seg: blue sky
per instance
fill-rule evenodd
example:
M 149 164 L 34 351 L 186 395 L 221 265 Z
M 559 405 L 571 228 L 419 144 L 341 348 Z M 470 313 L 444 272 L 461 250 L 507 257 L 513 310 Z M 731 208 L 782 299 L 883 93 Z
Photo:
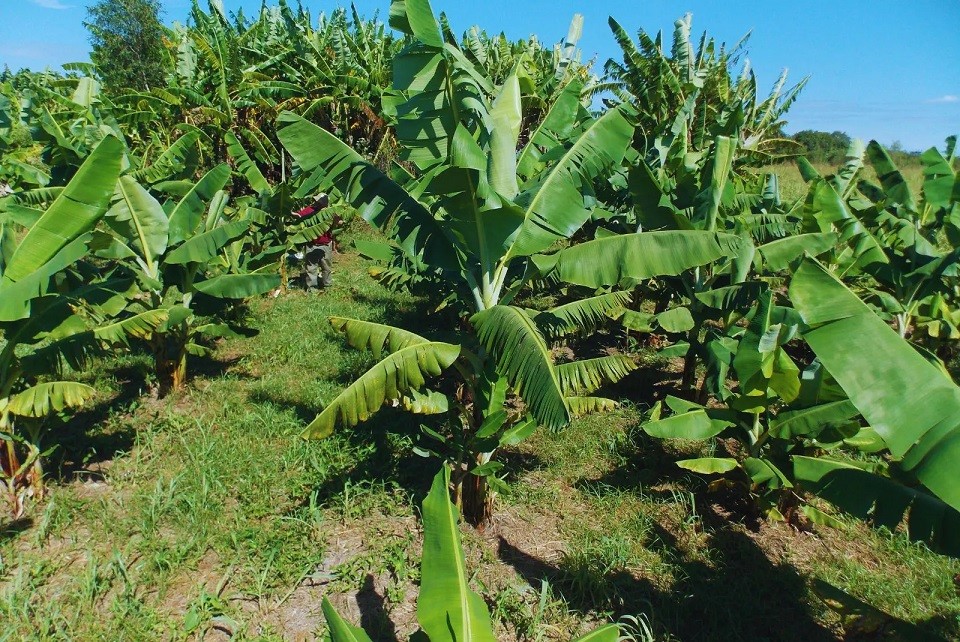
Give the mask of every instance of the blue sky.
M 432 0 L 435 11 L 445 11 L 459 33 L 476 24 L 490 32 L 504 31 L 512 40 L 536 33 L 544 43 L 561 40 L 573 14 L 579 12 L 586 18 L 581 46 L 587 59 L 595 56 L 600 63 L 619 52 L 606 23 L 611 14 L 632 34 L 639 28 L 652 32 L 662 29 L 669 38 L 675 18 L 692 11 L 694 32 L 698 35 L 703 31 L 730 45 L 752 29 L 748 53 L 762 89 L 769 89 L 782 68 L 788 68 L 793 82 L 810 75 L 811 81 L 790 113 L 788 132 L 804 129 L 839 130 L 863 139 L 875 138 L 888 144 L 899 140 L 909 151 L 941 146 L 946 135 L 960 132 L 960 0 L 874 0 L 870 3 L 839 0 L 780 1 L 654 0 L 611 2 L 583 0 L 456 0 Z M 0 0 L 0 65 L 37 69 L 88 58 L 87 34 L 81 23 L 90 0 Z M 162 0 L 165 22 L 185 21 L 190 0 Z M 377 9 L 385 19 L 390 0 L 355 0 L 361 15 L 372 16 Z M 260 0 L 222 0 L 228 12 L 241 8 L 250 15 L 260 6 Z M 303 4 L 315 14 L 336 6 L 334 2 L 304 0 Z

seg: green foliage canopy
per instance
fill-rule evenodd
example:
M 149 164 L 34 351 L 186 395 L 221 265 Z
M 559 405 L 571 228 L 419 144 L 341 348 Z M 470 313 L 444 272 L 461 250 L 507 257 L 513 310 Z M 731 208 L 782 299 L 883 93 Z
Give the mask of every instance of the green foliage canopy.
M 87 8 L 88 20 L 82 24 L 90 31 L 90 39 L 92 47 L 91 60 L 97 67 L 107 87 L 146 90 L 162 85 L 164 81 L 166 53 L 163 44 L 163 29 L 160 18 L 161 8 L 158 0 L 100 0 Z

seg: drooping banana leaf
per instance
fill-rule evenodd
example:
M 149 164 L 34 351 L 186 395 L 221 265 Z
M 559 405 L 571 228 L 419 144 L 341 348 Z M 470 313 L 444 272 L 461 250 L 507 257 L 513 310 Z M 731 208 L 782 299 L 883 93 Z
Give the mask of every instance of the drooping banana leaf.
M 573 417 L 579 417 L 592 414 L 611 412 L 617 408 L 617 402 L 609 398 L 590 396 L 583 397 L 575 396 L 572 397 L 568 396 L 566 402 L 569 411 Z
M 743 242 L 738 236 L 722 233 L 718 234 L 702 231 L 661 231 L 621 235 L 597 239 L 579 244 L 550 255 L 534 255 L 532 259 L 542 274 L 554 273 L 564 282 L 591 287 L 613 286 L 625 279 L 639 281 L 656 276 L 677 275 L 688 269 L 710 263 L 725 256 L 735 256 Z
M 833 248 L 839 242 L 839 237 L 834 232 L 825 232 L 823 233 L 809 233 L 790 236 L 772 241 L 757 248 L 764 260 L 768 269 L 775 272 L 787 269 L 792 261 L 806 254 L 810 256 L 817 256 Z
M 354 348 L 362 350 L 371 350 L 375 359 L 381 359 L 384 354 L 390 354 L 407 347 L 418 344 L 427 343 L 428 339 L 403 329 L 382 324 L 354 319 L 339 317 L 330 317 L 329 321 L 335 330 L 343 332 L 349 345 Z
M 543 334 L 551 338 L 556 338 L 569 334 L 580 332 L 589 332 L 608 320 L 612 313 L 621 309 L 630 302 L 631 298 L 629 292 L 613 292 L 592 297 L 581 299 L 536 313 L 534 319 Z
M 31 306 L 30 300 L 47 294 L 50 279 L 57 273 L 67 268 L 86 254 L 88 250 L 87 244 L 91 236 L 87 234 L 76 239 L 64 247 L 56 254 L 35 270 L 15 283 L 4 278 L 0 279 L 0 321 L 15 321 L 30 316 Z
M 780 412 L 770 423 L 770 435 L 781 438 L 790 438 L 802 435 L 816 436 L 825 429 L 847 424 L 860 413 L 849 400 L 842 400 L 818 405 L 803 409 Z
M 869 424 L 883 439 L 901 468 L 913 474 L 936 495 L 955 509 L 960 509 L 960 483 L 956 475 L 956 462 L 960 461 L 960 388 L 945 377 L 877 316 L 862 301 L 816 261 L 805 259 L 795 275 L 789 291 L 791 299 L 808 327 L 803 336 L 821 362 L 834 377 Z
M 607 383 L 615 383 L 637 368 L 635 361 L 629 357 L 621 355 L 608 356 L 565 363 L 556 366 L 556 372 L 562 390 L 568 395 L 588 395 Z
M 645 423 L 642 427 L 645 432 L 653 437 L 673 439 L 704 440 L 718 435 L 734 423 L 710 417 L 705 409 L 694 409 L 689 411 L 673 415 L 667 418 Z
M 246 220 L 240 220 L 216 227 L 208 231 L 190 237 L 164 257 L 164 263 L 169 264 L 206 263 L 216 257 L 222 248 L 245 233 L 250 229 L 250 222 Z
M 764 281 L 746 281 L 734 285 L 721 287 L 695 293 L 696 299 L 709 308 L 717 310 L 724 314 L 729 314 L 733 312 L 747 310 L 756 302 L 758 297 L 769 287 Z
M 57 381 L 38 384 L 12 396 L 7 400 L 6 411 L 16 415 L 37 418 L 46 416 L 53 412 L 81 406 L 96 394 L 96 390 L 88 385 L 69 381 Z
M 340 393 L 306 429 L 302 435 L 306 438 L 324 438 L 330 435 L 337 426 L 352 427 L 367 419 L 388 401 L 399 400 L 405 392 L 422 388 L 428 377 L 437 376 L 457 359 L 460 353 L 460 346 L 441 342 L 426 342 L 408 345 L 388 355 Z
M 280 286 L 280 276 L 276 274 L 268 274 L 253 273 L 249 274 L 225 274 L 193 284 L 197 291 L 216 298 L 244 299 L 271 291 Z
M 569 423 L 569 413 L 564 402 L 564 394 L 557 377 L 551 356 L 542 336 L 533 321 L 523 310 L 510 306 L 497 305 L 472 316 L 470 322 L 476 328 L 479 341 L 493 356 L 497 364 L 497 370 L 503 374 L 513 388 L 529 407 L 531 412 L 540 423 L 552 429 L 558 429 Z

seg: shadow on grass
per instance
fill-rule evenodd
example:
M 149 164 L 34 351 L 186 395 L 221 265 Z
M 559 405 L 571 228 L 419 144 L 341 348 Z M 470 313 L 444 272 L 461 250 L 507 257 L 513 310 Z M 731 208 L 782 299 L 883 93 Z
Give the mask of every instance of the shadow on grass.
M 835 634 L 816 621 L 807 603 L 807 588 L 802 577 L 789 565 L 773 565 L 746 533 L 723 529 L 710 535 L 708 545 L 713 553 L 711 563 L 687 558 L 671 533 L 656 524 L 656 538 L 665 556 L 674 558 L 674 582 L 666 589 L 662 583 L 635 576 L 623 569 L 609 568 L 604 560 L 587 555 L 569 555 L 555 565 L 533 557 L 501 538 L 499 549 L 499 559 L 512 566 L 533 587 L 546 578 L 572 609 L 583 613 L 608 609 L 614 616 L 650 614 L 657 632 L 682 640 L 784 640 L 825 641 L 838 639 Z
M 0 543 L 15 539 L 21 534 L 28 531 L 33 527 L 35 522 L 32 518 L 27 517 L 16 519 L 10 521 L 0 522 Z
M 82 474 L 96 478 L 103 476 L 99 469 L 100 465 L 129 450 L 134 444 L 136 429 L 131 421 L 113 421 L 117 416 L 129 411 L 149 387 L 144 368 L 137 365 L 124 365 L 117 367 L 107 365 L 102 371 L 117 383 L 119 390 L 115 396 L 71 416 L 65 424 L 48 435 L 47 440 L 54 439 L 57 447 L 46 466 L 53 477 L 62 481 L 68 481 Z
M 459 322 L 453 309 L 447 308 L 437 311 L 440 301 L 429 301 L 427 296 L 415 296 L 412 300 L 406 297 L 399 298 L 388 292 L 381 296 L 356 291 L 352 297 L 354 301 L 375 310 L 380 311 L 379 317 L 383 319 L 382 323 L 409 330 L 427 336 L 442 335 L 435 337 L 444 340 L 450 340 L 450 330 L 458 328 Z
M 278 398 L 262 390 L 254 390 L 248 393 L 247 398 L 250 403 L 256 405 L 269 405 L 292 412 L 301 423 L 305 426 L 314 420 L 323 408 L 318 404 L 308 404 L 290 400 Z
M 346 488 L 375 483 L 393 483 L 408 493 L 417 505 L 425 496 L 440 464 L 436 458 L 424 458 L 414 453 L 414 446 L 421 438 L 420 423 L 427 423 L 430 418 L 414 415 L 400 408 L 383 407 L 369 420 L 350 429 L 337 431 L 337 438 L 343 440 L 343 448 L 346 452 L 358 454 L 347 470 L 326 480 L 310 491 L 314 501 L 324 504 L 342 496 Z M 304 426 L 313 421 L 322 408 L 313 405 L 282 399 L 262 391 L 250 393 L 249 400 L 255 404 L 269 404 L 293 413 Z M 302 506 L 308 505 L 309 497 L 302 499 Z
M 374 640 L 378 642 L 399 642 L 395 624 L 391 620 L 386 605 L 386 598 L 377 592 L 373 574 L 367 574 L 362 587 L 356 596 L 357 604 L 361 614 L 360 627 Z
M 190 356 L 188 362 L 188 386 L 190 380 L 199 378 L 210 379 L 222 378 L 228 376 L 232 379 L 250 380 L 255 378 L 242 368 L 237 367 L 241 360 L 240 356 L 228 358 L 219 358 L 207 356 Z
M 53 477 L 62 481 L 74 479 L 79 475 L 95 478 L 102 477 L 99 466 L 132 448 L 135 440 L 136 428 L 133 420 L 127 421 L 123 416 L 132 412 L 138 401 L 153 388 L 152 371 L 148 355 L 135 351 L 132 356 L 145 358 L 145 362 L 132 364 L 118 364 L 107 362 L 101 366 L 101 376 L 113 381 L 118 389 L 117 394 L 71 416 L 64 425 L 48 431 L 45 442 L 48 446 L 55 443 L 57 447 L 48 460 L 47 468 Z M 244 378 L 251 377 L 233 369 L 239 359 L 219 359 L 207 357 L 191 357 L 188 363 L 188 381 L 197 378 L 218 378 L 226 376 Z

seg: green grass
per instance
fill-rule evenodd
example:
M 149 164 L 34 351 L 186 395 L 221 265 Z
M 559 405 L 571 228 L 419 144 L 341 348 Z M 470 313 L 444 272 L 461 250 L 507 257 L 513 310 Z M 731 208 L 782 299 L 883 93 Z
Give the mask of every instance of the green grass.
M 803 181 L 796 163 L 791 162 L 777 164 L 764 168 L 764 171 L 771 172 L 778 174 L 782 200 L 786 203 L 791 203 L 806 196 L 809 186 Z M 912 192 L 919 196 L 923 180 L 923 167 L 918 163 L 901 166 L 900 169 Z M 871 166 L 867 163 L 859 178 L 877 183 L 876 175 Z M 816 164 L 815 167 L 820 174 L 824 176 L 835 173 L 838 167 L 825 164 Z
M 0 640 L 90 640 L 311 639 L 324 631 L 319 605 L 325 595 L 354 622 L 362 621 L 381 640 L 405 639 L 414 629 L 420 546 L 418 506 L 438 465 L 411 452 L 418 421 L 388 410 L 361 427 L 317 443 L 298 438 L 304 425 L 370 362 L 369 356 L 348 349 L 325 320 L 333 314 L 418 326 L 422 302 L 384 290 L 366 275 L 367 263 L 350 253 L 337 256 L 334 288 L 316 297 L 297 292 L 252 302 L 249 321 L 259 334 L 222 343 L 213 359 L 190 364 L 197 373 L 186 390 L 161 401 L 148 396 L 147 360 L 133 354 L 106 363 L 82 377 L 110 393 L 61 431 L 62 450 L 51 458 L 51 494 L 18 523 L 0 522 Z M 499 499 L 494 525 L 481 534 L 464 528 L 468 566 L 504 640 L 565 640 L 613 617 L 638 616 L 659 640 L 837 639 L 874 621 L 833 601 L 835 611 L 816 595 L 818 579 L 887 614 L 871 616 L 891 628 L 900 620 L 922 626 L 926 636 L 960 637 L 960 600 L 952 580 L 960 564 L 908 542 L 902 533 L 877 532 L 844 517 L 844 528 L 803 535 L 782 524 L 763 524 L 755 532 L 701 481 L 672 465 L 677 457 L 702 451 L 702 443 L 670 444 L 647 439 L 638 428 L 642 408 L 628 404 L 614 414 L 584 418 L 560 433 L 543 431 L 503 456 L 514 492 Z

